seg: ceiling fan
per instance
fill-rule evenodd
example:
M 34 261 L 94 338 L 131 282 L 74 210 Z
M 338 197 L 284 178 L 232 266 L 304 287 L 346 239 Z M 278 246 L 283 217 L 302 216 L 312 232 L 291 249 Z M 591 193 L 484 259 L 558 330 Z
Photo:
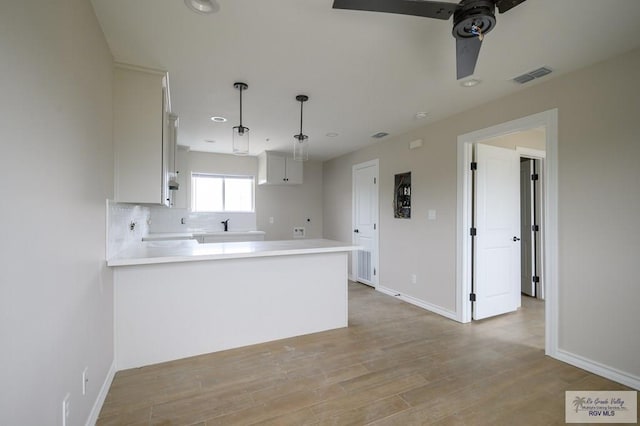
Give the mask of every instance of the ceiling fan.
M 370 11 L 410 15 L 447 20 L 453 15 L 453 35 L 456 41 L 457 80 L 461 79 L 473 74 L 484 36 L 496 26 L 495 8 L 501 13 L 505 13 L 526 0 L 463 0 L 457 4 L 438 1 L 416 0 L 334 0 L 333 9 L 344 9 Z

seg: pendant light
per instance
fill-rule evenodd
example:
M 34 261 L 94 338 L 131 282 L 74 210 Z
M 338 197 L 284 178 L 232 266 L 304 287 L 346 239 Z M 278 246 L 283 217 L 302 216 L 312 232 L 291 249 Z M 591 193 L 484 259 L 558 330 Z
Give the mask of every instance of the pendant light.
M 249 128 L 243 126 L 242 121 L 242 91 L 247 90 L 248 86 L 246 83 L 236 82 L 233 86 L 240 91 L 240 122 L 238 126 L 233 127 L 232 150 L 234 155 L 249 155 Z
M 297 95 L 296 100 L 300 102 L 300 133 L 294 136 L 295 140 L 294 141 L 293 156 L 294 160 L 299 161 L 307 161 L 308 159 L 309 143 L 308 136 L 302 133 L 303 117 L 303 103 L 309 100 L 308 96 L 304 95 Z

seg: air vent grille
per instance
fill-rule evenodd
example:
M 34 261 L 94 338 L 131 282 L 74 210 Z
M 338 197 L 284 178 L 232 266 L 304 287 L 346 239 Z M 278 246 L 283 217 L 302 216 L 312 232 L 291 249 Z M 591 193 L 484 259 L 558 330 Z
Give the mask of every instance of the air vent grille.
M 542 67 L 537 69 L 521 75 L 516 77 L 512 80 L 516 82 L 516 83 L 523 84 L 533 80 L 537 78 L 540 78 L 551 73 L 553 71 L 547 67 Z
M 384 132 L 379 132 L 375 134 L 370 137 L 378 139 L 388 136 L 388 133 Z

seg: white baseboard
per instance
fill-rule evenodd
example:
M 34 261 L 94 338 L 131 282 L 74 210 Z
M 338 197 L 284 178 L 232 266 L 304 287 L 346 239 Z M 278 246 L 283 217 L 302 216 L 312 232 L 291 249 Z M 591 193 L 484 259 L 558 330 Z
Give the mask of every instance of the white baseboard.
M 414 297 L 407 295 L 402 294 L 395 290 L 385 287 L 381 285 L 376 286 L 376 290 L 386 294 L 400 299 L 406 302 L 453 320 L 458 322 L 458 317 L 457 313 Z
M 104 382 L 93 406 L 88 419 L 87 418 L 86 426 L 94 426 L 97 422 L 98 417 L 114 378 L 116 372 L 115 359 L 111 365 Z
M 564 362 L 598 375 L 638 390 L 640 390 L 640 377 L 618 370 L 614 368 L 583 357 L 560 349 L 559 348 L 555 354 L 550 354 L 550 356 Z

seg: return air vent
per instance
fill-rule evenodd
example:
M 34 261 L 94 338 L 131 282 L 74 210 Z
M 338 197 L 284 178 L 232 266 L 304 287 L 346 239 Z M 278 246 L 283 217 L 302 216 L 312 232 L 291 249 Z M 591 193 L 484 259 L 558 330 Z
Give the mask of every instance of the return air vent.
M 370 137 L 378 139 L 388 136 L 388 133 L 384 132 L 379 132 L 375 134 Z
M 540 78 L 551 73 L 553 71 L 549 68 L 545 67 L 542 67 L 537 69 L 521 75 L 516 77 L 512 80 L 516 82 L 516 83 L 523 84 L 533 80 L 537 78 Z

